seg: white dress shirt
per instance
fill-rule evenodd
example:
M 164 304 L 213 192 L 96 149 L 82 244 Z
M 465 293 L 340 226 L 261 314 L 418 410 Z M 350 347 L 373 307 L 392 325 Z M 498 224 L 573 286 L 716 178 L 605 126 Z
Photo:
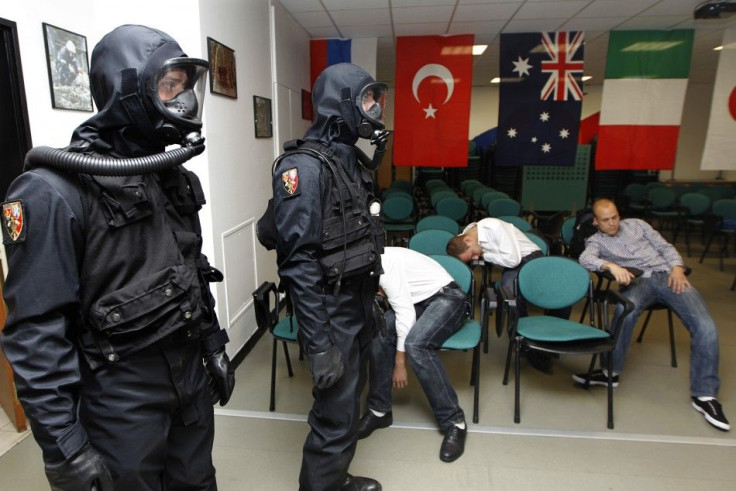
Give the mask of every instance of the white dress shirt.
M 483 261 L 506 268 L 513 268 L 519 265 L 523 257 L 541 249 L 521 231 L 512 224 L 496 218 L 489 217 L 476 222 L 471 223 L 464 228 L 463 234 L 474 227 L 478 227 L 478 241 L 483 253 Z
M 397 350 L 403 352 L 406 337 L 416 321 L 416 314 L 414 305 L 436 294 L 440 289 L 453 281 L 452 276 L 438 263 L 428 256 L 416 251 L 401 247 L 386 247 L 381 259 L 384 272 L 380 277 L 379 283 L 396 315 Z

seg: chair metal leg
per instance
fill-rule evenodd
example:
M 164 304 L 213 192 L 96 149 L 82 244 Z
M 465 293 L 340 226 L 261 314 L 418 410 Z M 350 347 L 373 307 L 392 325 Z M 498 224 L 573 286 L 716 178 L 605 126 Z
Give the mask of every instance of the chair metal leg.
M 731 287 L 730 290 L 733 291 L 736 289 L 736 275 L 735 277 Z
M 289 377 L 293 377 L 293 373 L 288 349 L 286 341 L 282 341 L 284 353 L 288 371 L 288 375 Z
M 473 361 L 473 375 L 471 375 L 471 378 L 474 382 L 474 398 L 473 421 L 476 425 L 479 421 L 479 389 L 480 385 L 479 381 L 480 367 L 480 344 L 474 348 Z
M 612 366 L 613 366 L 611 353 L 609 353 L 607 357 L 608 383 L 608 416 L 607 427 L 610 429 L 614 429 L 613 404 L 613 373 Z
M 678 366 L 676 354 L 675 333 L 674 335 L 673 318 L 672 312 L 669 308 L 667 311 L 668 316 L 669 334 L 670 338 L 671 358 L 671 366 L 675 368 Z
M 517 337 L 515 340 L 515 349 L 516 353 L 515 360 L 515 397 L 514 420 L 515 423 L 520 423 L 520 353 L 521 337 Z
M 513 344 L 513 339 L 510 338 L 508 347 L 504 374 L 503 381 L 503 385 L 508 385 L 508 379 L 509 373 L 512 354 Z
M 637 343 L 642 343 L 643 337 L 648 325 L 648 323 L 652 315 L 653 311 L 652 309 L 649 309 L 647 315 L 643 324 L 640 332 L 639 335 L 636 340 Z
M 275 386 L 276 364 L 277 346 L 278 342 L 275 338 L 273 341 L 272 354 L 271 374 L 270 397 L 269 411 L 275 411 Z
M 705 256 L 709 250 L 711 244 L 714 236 L 716 234 L 713 233 L 709 234 L 709 235 L 707 240 L 703 251 L 698 262 L 702 264 L 705 257 Z

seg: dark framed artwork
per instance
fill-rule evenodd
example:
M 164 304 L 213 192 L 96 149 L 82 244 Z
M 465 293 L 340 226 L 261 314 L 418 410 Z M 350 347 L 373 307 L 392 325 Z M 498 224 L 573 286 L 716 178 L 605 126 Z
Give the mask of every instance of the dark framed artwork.
M 301 91 L 302 117 L 302 119 L 313 121 L 313 109 L 311 97 L 311 92 L 303 89 Z
M 268 138 L 272 137 L 272 118 L 271 101 L 270 99 L 253 95 L 254 107 L 255 138 Z
M 223 95 L 237 100 L 237 90 L 236 71 L 235 54 L 234 50 L 217 41 L 210 37 L 207 37 L 208 55 L 208 60 L 210 64 L 210 93 Z
M 52 103 L 53 108 L 83 111 L 93 111 L 93 107 L 89 81 L 89 67 L 86 37 L 46 23 L 42 23 Z

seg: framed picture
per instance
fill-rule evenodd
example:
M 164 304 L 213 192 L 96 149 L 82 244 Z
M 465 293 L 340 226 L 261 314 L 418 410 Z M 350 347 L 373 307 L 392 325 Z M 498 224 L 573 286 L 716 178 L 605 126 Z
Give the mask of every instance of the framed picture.
M 303 89 L 301 91 L 302 117 L 302 119 L 313 121 L 313 109 L 311 97 L 311 92 Z
M 272 137 L 272 118 L 271 101 L 270 99 L 258 96 L 253 96 L 254 108 L 255 138 L 268 138 Z
M 223 95 L 237 100 L 237 92 L 235 51 L 210 37 L 207 37 L 208 55 L 208 60 L 210 64 L 210 93 Z
M 52 108 L 66 109 L 82 111 L 93 111 L 92 99 L 89 82 L 89 69 L 86 37 L 46 23 L 42 23 L 44 37 L 52 104 Z

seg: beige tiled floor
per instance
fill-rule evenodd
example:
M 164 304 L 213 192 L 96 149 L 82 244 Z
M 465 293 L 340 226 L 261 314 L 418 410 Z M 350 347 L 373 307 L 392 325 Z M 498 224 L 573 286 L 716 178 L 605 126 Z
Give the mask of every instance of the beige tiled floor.
M 464 457 L 449 465 L 437 459 L 442 436 L 437 432 L 425 398 L 413 377 L 408 388 L 394 394 L 394 427 L 378 431 L 360 443 L 350 471 L 378 478 L 386 490 L 589 489 L 701 489 L 711 485 L 732 489 L 736 482 L 736 430 L 726 433 L 713 429 L 690 407 L 688 389 L 689 337 L 677 319 L 676 328 L 679 368 L 670 367 L 665 313 L 656 312 L 643 344 L 632 345 L 619 386 L 615 392 L 615 430 L 605 429 L 605 388 L 580 389 L 571 382 L 570 375 L 587 367 L 587 358 L 564 357 L 554 362 L 552 375 L 541 374 L 522 364 L 522 422 L 513 424 L 513 385 L 501 385 L 506 339 L 491 338 L 489 353 L 482 356 L 480 423 L 471 425 Z M 295 376 L 289 379 L 279 350 L 276 413 L 268 412 L 271 340 L 264 336 L 237 371 L 237 389 L 228 407 L 218 410 L 214 455 L 220 490 L 285 490 L 296 489 L 303 441 L 308 429 L 304 419 L 311 403 L 308 369 L 291 348 Z M 691 279 L 706 299 L 719 328 L 721 352 L 720 372 L 722 381 L 720 399 L 728 416 L 736 423 L 736 331 L 736 292 L 729 291 L 736 266 L 736 258 L 727 258 L 725 272 L 719 272 L 717 257 L 708 258 L 702 266 L 695 257 L 686 260 L 693 269 Z M 0 489 L 47 489 L 37 444 L 28 437 L 0 457 Z M 442 357 L 470 422 L 473 389 L 468 385 L 470 355 L 462 353 L 442 353 Z M 0 450 L 12 433 L 0 418 Z

